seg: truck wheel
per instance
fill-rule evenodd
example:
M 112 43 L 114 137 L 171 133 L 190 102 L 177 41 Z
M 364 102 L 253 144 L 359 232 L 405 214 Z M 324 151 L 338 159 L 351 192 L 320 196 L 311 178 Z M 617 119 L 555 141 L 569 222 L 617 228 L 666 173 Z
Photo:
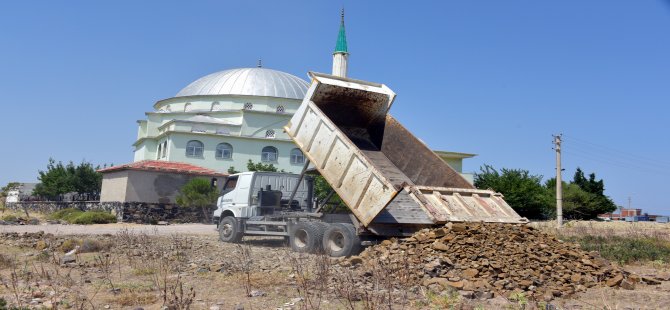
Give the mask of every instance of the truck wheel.
M 289 243 L 293 251 L 303 253 L 318 253 L 321 249 L 321 241 L 327 226 L 327 224 L 316 222 L 299 222 L 294 225 L 290 235 Z
M 351 224 L 345 223 L 335 223 L 326 230 L 323 237 L 323 247 L 326 253 L 333 257 L 351 256 L 359 253 L 361 249 L 361 242 L 359 237 L 356 233 L 355 227 Z
M 235 243 L 239 243 L 242 239 L 243 233 L 239 231 L 239 227 L 235 218 L 231 216 L 226 216 L 220 221 L 218 229 L 219 231 L 219 236 L 220 240 L 224 242 Z

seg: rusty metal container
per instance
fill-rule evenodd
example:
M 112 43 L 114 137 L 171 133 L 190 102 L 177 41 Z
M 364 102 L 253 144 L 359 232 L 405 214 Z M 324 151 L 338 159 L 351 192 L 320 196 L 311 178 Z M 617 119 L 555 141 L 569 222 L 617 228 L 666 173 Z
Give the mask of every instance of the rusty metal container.
M 301 105 L 285 128 L 288 134 L 347 205 L 361 224 L 376 233 L 383 235 L 396 235 L 413 230 L 407 227 L 418 228 L 452 221 L 525 222 L 503 199 L 501 195 L 490 191 L 476 189 L 388 113 L 396 95 L 386 85 L 310 72 L 312 83 Z

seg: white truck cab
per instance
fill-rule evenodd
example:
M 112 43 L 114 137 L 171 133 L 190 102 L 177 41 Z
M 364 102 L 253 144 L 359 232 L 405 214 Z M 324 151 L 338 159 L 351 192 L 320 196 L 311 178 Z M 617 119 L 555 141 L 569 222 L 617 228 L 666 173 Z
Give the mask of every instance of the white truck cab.
M 288 200 L 292 191 L 300 179 L 300 176 L 295 174 L 274 172 L 244 172 L 229 176 L 223 185 L 222 194 L 217 201 L 217 208 L 214 212 L 213 217 L 217 224 L 221 218 L 228 216 L 243 219 L 261 215 L 261 210 L 258 199 L 258 195 L 259 191 L 264 190 L 281 191 L 282 204 L 286 204 L 287 208 L 308 210 L 311 206 L 312 195 L 308 180 L 303 180 L 297 190 L 293 202 L 289 205 Z

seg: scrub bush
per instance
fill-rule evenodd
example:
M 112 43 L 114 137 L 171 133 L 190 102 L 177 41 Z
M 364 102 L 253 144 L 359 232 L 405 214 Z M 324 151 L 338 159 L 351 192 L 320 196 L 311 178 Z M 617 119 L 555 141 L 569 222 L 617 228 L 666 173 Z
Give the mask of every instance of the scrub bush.
M 116 223 L 116 216 L 106 212 L 98 211 L 87 211 L 89 212 L 84 212 L 72 220 L 71 223 L 76 224 L 82 224 L 86 225 L 91 224 L 99 224 Z
M 55 212 L 51 214 L 50 219 L 57 220 L 63 220 L 69 222 L 71 222 L 77 217 L 84 213 L 85 212 L 78 209 L 72 208 L 66 208 L 68 209 L 63 209 Z
M 100 211 L 87 211 L 85 212 L 78 209 L 70 208 L 66 209 L 60 210 L 52 214 L 50 218 L 57 220 L 63 220 L 70 223 L 75 224 L 99 224 L 116 223 L 116 216 L 106 212 Z

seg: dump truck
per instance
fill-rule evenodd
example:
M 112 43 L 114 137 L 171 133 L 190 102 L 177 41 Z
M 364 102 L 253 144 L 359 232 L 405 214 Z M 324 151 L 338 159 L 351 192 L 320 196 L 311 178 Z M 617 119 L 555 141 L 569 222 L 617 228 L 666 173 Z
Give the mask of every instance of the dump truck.
M 386 85 L 323 74 L 310 72 L 311 84 L 300 106 L 284 129 L 307 158 L 304 168 L 296 184 L 304 183 L 308 166 L 322 176 L 348 208 L 348 214 L 325 214 L 321 206 L 308 205 L 304 208 L 291 209 L 298 185 L 288 198 L 278 194 L 280 190 L 269 187 L 247 195 L 259 203 L 264 195 L 266 202 L 276 206 L 269 209 L 256 202 L 257 212 L 248 217 L 230 216 L 225 203 L 219 202 L 219 224 L 220 240 L 228 242 L 237 242 L 245 235 L 273 235 L 286 237 L 292 249 L 301 252 L 312 252 L 323 250 L 332 256 L 348 256 L 360 250 L 361 246 L 387 238 L 407 236 L 423 228 L 436 226 L 451 222 L 480 222 L 525 223 L 527 219 L 520 217 L 504 200 L 502 195 L 490 190 L 477 189 L 388 113 L 397 95 Z M 288 201 L 286 207 L 281 207 L 281 199 Z

